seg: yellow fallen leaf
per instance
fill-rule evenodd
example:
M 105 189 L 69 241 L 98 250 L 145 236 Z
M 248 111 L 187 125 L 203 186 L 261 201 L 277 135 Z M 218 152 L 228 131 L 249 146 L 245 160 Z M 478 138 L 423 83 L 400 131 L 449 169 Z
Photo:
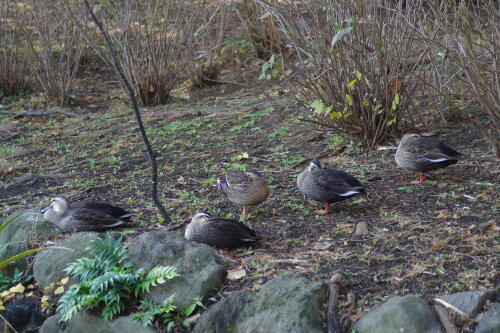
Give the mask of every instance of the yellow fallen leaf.
M 43 295 L 45 296 L 42 296 L 41 301 L 41 303 L 48 303 L 49 297 L 47 295 Z
M 243 153 L 238 155 L 234 157 L 235 162 L 236 161 L 238 161 L 242 160 L 247 159 L 249 158 L 249 154 L 246 152 Z
M 65 290 L 63 286 L 61 286 L 59 287 L 54 290 L 54 294 L 57 295 L 64 293 Z
M 23 293 L 25 291 L 25 287 L 20 283 L 15 286 L 9 289 L 10 292 L 13 293 Z
M 60 285 L 64 285 L 68 283 L 69 279 L 69 277 L 64 277 L 66 278 L 61 279 L 59 283 Z

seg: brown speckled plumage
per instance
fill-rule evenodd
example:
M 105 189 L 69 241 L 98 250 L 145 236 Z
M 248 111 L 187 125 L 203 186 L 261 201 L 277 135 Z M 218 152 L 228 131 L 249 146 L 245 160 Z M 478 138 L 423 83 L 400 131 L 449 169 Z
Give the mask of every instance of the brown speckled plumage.
M 269 194 L 269 189 L 263 176 L 258 172 L 254 170 L 246 170 L 248 171 L 235 172 L 231 172 L 226 175 L 225 181 L 218 180 L 219 187 L 229 200 L 239 206 L 243 206 L 243 216 L 245 213 L 245 208 L 248 206 L 255 206 L 266 200 Z

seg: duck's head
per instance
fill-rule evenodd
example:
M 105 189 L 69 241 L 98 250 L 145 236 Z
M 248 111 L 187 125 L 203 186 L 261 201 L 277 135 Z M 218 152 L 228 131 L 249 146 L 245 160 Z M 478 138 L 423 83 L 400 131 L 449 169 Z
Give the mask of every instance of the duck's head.
M 321 169 L 321 164 L 319 160 L 312 160 L 309 165 L 307 169 L 309 171 L 318 170 L 316 169 Z
M 415 133 L 408 133 L 404 135 L 403 136 L 400 141 L 400 144 L 402 144 L 413 138 L 417 138 L 421 136 L 420 135 Z
M 44 213 L 44 219 L 48 221 L 54 222 L 57 221 L 59 216 L 66 212 L 69 208 L 69 201 L 66 197 L 62 196 L 57 196 L 53 198 L 52 198 L 50 206 L 49 206 L 40 211 Z
M 191 222 L 192 223 L 202 223 L 207 221 L 210 217 L 210 216 L 208 213 L 204 212 L 198 212 L 192 217 Z

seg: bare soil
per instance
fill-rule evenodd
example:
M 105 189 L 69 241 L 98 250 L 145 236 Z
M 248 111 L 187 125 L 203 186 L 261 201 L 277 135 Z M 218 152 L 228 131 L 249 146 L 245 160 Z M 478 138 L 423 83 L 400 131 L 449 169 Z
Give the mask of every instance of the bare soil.
M 337 269 L 345 274 L 340 302 L 346 302 L 347 292 L 357 296 L 357 304 L 350 314 L 354 319 L 389 295 L 419 294 L 429 299 L 439 294 L 498 287 L 500 246 L 498 225 L 500 205 L 498 190 L 499 164 L 489 152 L 481 135 L 469 124 L 463 121 L 448 123 L 422 121 L 414 131 L 421 132 L 436 131 L 442 140 L 464 154 L 466 160 L 456 165 L 429 174 L 424 185 L 416 184 L 417 174 L 397 168 L 393 156 L 395 149 L 369 151 L 301 119 L 306 116 L 283 87 L 273 82 L 246 80 L 241 84 L 223 84 L 192 92 L 190 100 L 176 100 L 165 106 L 143 108 L 142 113 L 149 136 L 159 157 L 161 199 L 176 224 L 188 220 L 196 211 L 209 210 L 216 215 L 238 217 L 241 210 L 227 201 L 215 186 L 215 179 L 229 170 L 253 168 L 265 173 L 271 190 L 269 199 L 251 212 L 246 222 L 265 238 L 259 246 L 230 253 L 221 251 L 230 269 L 245 269 L 245 277 L 228 282 L 219 294 L 220 298 L 235 290 L 247 289 L 256 290 L 268 280 L 285 271 L 297 271 L 315 280 L 327 281 Z M 52 115 L 44 117 L 1 116 L 1 124 L 10 127 L 10 133 L 0 131 L 0 211 L 2 218 L 19 209 L 40 209 L 54 195 L 63 194 L 74 200 L 104 201 L 141 213 L 135 220 L 137 224 L 132 237 L 149 230 L 163 230 L 168 226 L 162 224 L 150 199 L 150 165 L 132 113 L 116 79 L 108 68 L 93 68 L 81 73 L 78 95 L 74 97 L 75 103 L 69 110 L 79 116 Z M 334 213 L 323 217 L 313 213 L 321 204 L 307 200 L 297 190 L 296 177 L 307 165 L 308 160 L 319 157 L 325 165 L 349 172 L 368 186 L 368 196 L 334 205 Z M 38 95 L 6 100 L 0 109 L 28 110 L 41 103 Z M 360 222 L 368 223 L 369 234 L 354 235 L 355 225 Z M 228 71 L 224 77 L 231 82 L 241 81 Z M 396 141 L 387 143 L 395 148 Z

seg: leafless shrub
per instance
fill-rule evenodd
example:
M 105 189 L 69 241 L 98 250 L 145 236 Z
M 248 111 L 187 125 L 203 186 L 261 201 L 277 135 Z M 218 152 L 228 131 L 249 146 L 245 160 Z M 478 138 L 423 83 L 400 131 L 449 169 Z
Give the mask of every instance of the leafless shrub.
M 251 43 L 258 58 L 267 60 L 270 55 L 280 53 L 284 44 L 283 36 L 280 31 L 278 22 L 272 12 L 274 8 L 273 4 L 278 3 L 276 0 L 271 2 L 256 0 L 243 0 L 237 4 L 237 12 L 247 37 Z
M 497 0 L 485 0 L 477 3 L 471 2 L 463 2 L 458 5 L 451 4 L 447 1 L 429 3 L 434 18 L 433 22 L 438 31 L 437 38 L 428 37 L 428 43 L 447 55 L 448 60 L 442 67 L 441 75 L 434 77 L 433 87 L 437 90 L 442 98 L 443 103 L 455 105 L 462 110 L 468 110 L 469 119 L 480 129 L 489 144 L 494 155 L 500 158 L 500 27 L 498 20 L 500 13 Z M 479 119 L 485 115 L 487 119 Z
M 406 116 L 425 73 L 421 73 L 422 65 L 429 61 L 428 47 L 417 42 L 416 33 L 412 26 L 425 26 L 425 12 L 421 1 L 406 2 L 405 8 L 395 6 L 394 1 L 336 0 L 316 0 L 296 5 L 290 0 L 284 8 L 274 14 L 279 18 L 282 31 L 286 34 L 292 46 L 296 49 L 299 60 L 297 68 L 290 81 L 299 101 L 314 110 L 314 121 L 332 129 L 340 134 L 353 138 L 372 148 L 389 137 L 398 133 L 401 122 Z
M 62 7 L 63 0 L 30 0 L 26 2 L 31 15 L 30 20 L 33 24 L 32 28 L 29 46 L 32 66 L 36 78 L 43 92 L 50 101 L 55 103 L 64 104 L 68 103 L 71 95 L 75 88 L 74 81 L 80 61 L 83 44 L 82 36 L 79 30 L 73 25 L 71 21 L 65 18 L 58 9 Z
M 29 85 L 29 68 L 27 58 L 27 53 L 24 42 L 25 38 L 24 30 L 19 28 L 25 24 L 25 12 L 22 6 L 12 1 L 0 0 L 0 97 L 7 96 L 18 95 L 27 89 Z
M 203 1 L 198 23 L 198 27 L 195 33 L 195 43 L 196 47 L 195 56 L 195 60 L 189 63 L 189 70 L 194 86 L 199 87 L 206 85 L 212 85 L 216 83 L 225 62 L 225 56 L 223 52 L 224 41 L 228 33 L 231 7 L 223 0 L 218 1 Z
M 187 75 L 187 65 L 193 61 L 194 35 L 198 22 L 197 18 L 200 14 L 199 1 L 179 1 L 147 0 L 143 1 L 125 0 L 109 2 L 109 7 L 105 7 L 101 4 L 94 8 L 110 33 L 114 47 L 122 64 L 127 78 L 131 83 L 135 94 L 142 105 L 154 105 L 166 103 L 170 98 L 172 89 L 178 84 L 181 77 Z M 86 35 L 90 42 L 96 44 L 96 40 L 91 41 L 96 28 L 91 25 L 80 25 L 85 31 Z

